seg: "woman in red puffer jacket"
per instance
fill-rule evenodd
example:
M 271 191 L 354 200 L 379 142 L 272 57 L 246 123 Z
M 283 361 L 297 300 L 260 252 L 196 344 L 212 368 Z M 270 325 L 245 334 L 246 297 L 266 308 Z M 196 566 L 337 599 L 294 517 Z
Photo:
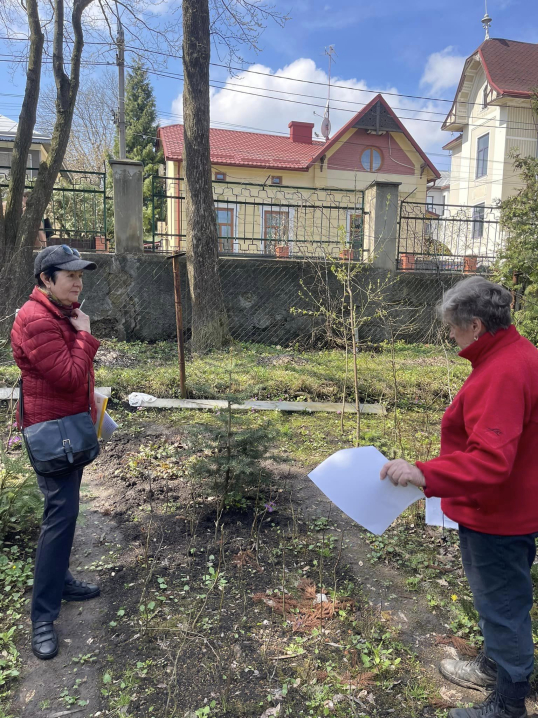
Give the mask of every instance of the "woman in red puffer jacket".
M 89 317 L 80 310 L 77 300 L 82 289 L 83 270 L 95 270 L 96 264 L 81 259 L 79 253 L 66 245 L 46 247 L 37 255 L 34 268 L 37 284 L 29 299 L 18 312 L 11 334 L 11 341 L 14 358 L 22 373 L 24 406 L 23 427 L 87 411 L 89 401 L 95 422 L 93 359 L 100 344 L 91 334 Z M 37 657 L 43 659 L 53 658 L 58 653 L 58 640 L 54 625 L 62 600 L 73 601 L 87 600 L 99 596 L 99 587 L 73 578 L 69 570 L 69 561 L 79 507 L 79 497 L 82 469 L 57 478 L 37 476 L 38 484 L 45 498 L 43 519 L 37 548 L 31 613 L 32 623 L 32 650 Z

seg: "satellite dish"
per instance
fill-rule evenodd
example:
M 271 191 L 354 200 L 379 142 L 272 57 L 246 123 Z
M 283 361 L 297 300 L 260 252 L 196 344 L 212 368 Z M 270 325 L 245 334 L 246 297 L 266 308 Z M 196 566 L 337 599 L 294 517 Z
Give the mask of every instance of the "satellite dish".
M 327 140 L 329 137 L 331 130 L 331 125 L 330 121 L 328 117 L 325 117 L 322 122 L 321 127 L 321 133 L 323 137 Z

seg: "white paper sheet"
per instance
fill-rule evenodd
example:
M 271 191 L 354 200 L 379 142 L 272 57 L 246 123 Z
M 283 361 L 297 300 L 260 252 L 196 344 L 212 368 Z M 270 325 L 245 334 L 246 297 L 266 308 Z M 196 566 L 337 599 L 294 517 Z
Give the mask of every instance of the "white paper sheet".
M 426 507 L 425 520 L 427 525 L 439 526 L 450 529 L 458 529 L 459 527 L 457 523 L 447 517 L 443 512 L 441 508 L 441 499 L 434 497 L 426 499 Z
M 118 427 L 116 423 L 109 414 L 105 412 L 102 423 L 101 428 L 101 438 L 103 442 L 109 441 L 113 433 Z
M 407 487 L 394 486 L 389 479 L 381 481 L 379 477 L 381 468 L 388 461 L 374 446 L 369 446 L 342 450 L 335 453 L 310 472 L 309 477 L 333 503 L 360 525 L 376 535 L 381 535 L 402 512 L 418 499 L 424 498 L 424 494 L 416 487 L 409 484 Z

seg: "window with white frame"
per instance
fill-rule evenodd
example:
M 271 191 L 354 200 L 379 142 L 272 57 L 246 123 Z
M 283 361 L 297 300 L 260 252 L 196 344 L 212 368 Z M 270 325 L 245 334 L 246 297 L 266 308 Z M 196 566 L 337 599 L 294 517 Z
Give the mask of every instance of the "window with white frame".
M 262 237 L 261 248 L 262 253 L 273 254 L 276 246 L 291 246 L 293 230 L 293 209 L 286 207 L 281 208 L 277 205 L 270 206 L 261 208 L 261 233 Z
M 350 247 L 355 248 L 362 246 L 362 226 L 363 220 L 362 213 L 360 212 L 349 211 L 347 215 L 347 242 Z

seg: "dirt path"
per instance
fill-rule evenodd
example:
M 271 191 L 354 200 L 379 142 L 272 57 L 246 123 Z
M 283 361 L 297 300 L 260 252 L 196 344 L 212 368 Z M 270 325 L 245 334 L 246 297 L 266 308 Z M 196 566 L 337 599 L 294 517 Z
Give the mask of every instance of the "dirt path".
M 24 664 L 19 692 L 12 708 L 13 714 L 19 718 L 51 717 L 72 715 L 76 718 L 89 718 L 99 711 L 101 674 L 106 655 L 107 648 L 103 641 L 104 636 L 102 616 L 106 613 L 110 599 L 106 586 L 116 575 L 121 581 L 121 566 L 100 570 L 99 562 L 103 565 L 110 565 L 114 561 L 110 551 L 117 553 L 124 545 L 121 533 L 114 522 L 93 507 L 98 498 L 95 492 L 95 483 L 91 478 L 91 473 L 87 472 L 83 485 L 83 497 L 71 562 L 71 568 L 75 576 L 100 583 L 103 590 L 99 598 L 83 603 L 63 603 L 60 616 L 55 625 L 59 634 L 60 652 L 54 660 L 42 661 L 35 658 L 31 652 L 29 643 L 22 649 Z M 83 570 L 88 565 L 95 570 Z M 112 579 L 104 579 L 105 574 Z M 28 628 L 30 632 L 30 622 L 28 618 Z M 77 701 L 85 702 L 81 706 Z

